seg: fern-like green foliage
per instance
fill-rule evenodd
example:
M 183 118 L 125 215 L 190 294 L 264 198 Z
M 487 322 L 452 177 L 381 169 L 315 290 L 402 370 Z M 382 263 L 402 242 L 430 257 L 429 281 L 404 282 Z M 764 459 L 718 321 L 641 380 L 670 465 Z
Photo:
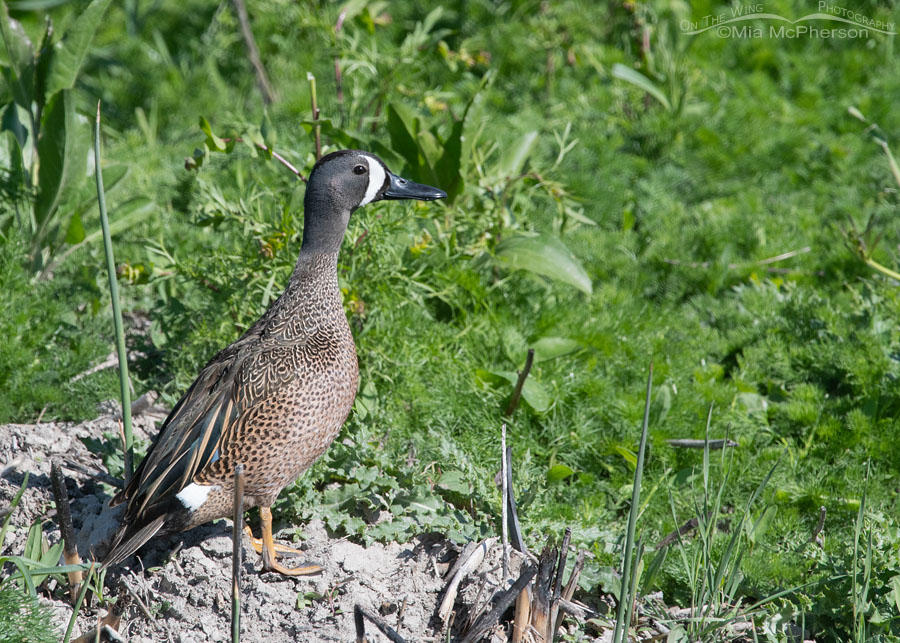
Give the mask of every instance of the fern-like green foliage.
M 0 643 L 55 643 L 60 637 L 51 624 L 51 615 L 49 609 L 45 606 L 40 604 L 37 599 L 15 588 L 8 587 L 0 589 Z

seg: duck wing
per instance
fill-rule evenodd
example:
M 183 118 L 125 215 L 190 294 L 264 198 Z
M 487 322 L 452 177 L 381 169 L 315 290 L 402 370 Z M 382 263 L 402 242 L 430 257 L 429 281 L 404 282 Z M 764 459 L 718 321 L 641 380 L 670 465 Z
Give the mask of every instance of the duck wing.
M 125 488 L 110 501 L 111 507 L 127 501 L 128 505 L 123 523 L 139 522 L 155 507 L 164 504 L 191 482 L 195 475 L 217 459 L 222 447 L 230 442 L 241 419 L 246 402 L 239 399 L 235 383 L 242 366 L 254 352 L 256 342 L 245 336 L 218 354 L 211 360 L 165 420 L 156 440 Z

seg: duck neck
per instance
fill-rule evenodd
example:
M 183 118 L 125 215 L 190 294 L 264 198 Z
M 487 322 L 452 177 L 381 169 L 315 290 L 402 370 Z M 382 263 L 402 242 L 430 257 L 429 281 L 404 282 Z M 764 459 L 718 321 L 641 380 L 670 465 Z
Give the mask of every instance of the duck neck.
M 324 253 L 320 252 L 312 252 L 302 247 L 287 289 L 290 293 L 292 301 L 303 302 L 303 306 L 307 306 L 312 302 L 330 303 L 334 301 L 338 302 L 337 308 L 340 308 L 340 296 L 337 277 L 337 269 L 338 251 Z

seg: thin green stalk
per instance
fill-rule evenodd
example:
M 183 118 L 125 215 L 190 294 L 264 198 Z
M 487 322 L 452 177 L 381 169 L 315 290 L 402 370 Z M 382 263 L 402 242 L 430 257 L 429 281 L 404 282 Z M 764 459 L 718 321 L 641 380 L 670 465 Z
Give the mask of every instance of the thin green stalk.
M 125 479 L 126 485 L 133 474 L 133 446 L 130 390 L 127 357 L 117 283 L 117 278 L 102 178 L 100 150 L 100 103 L 98 102 L 94 134 L 94 151 L 96 186 L 99 207 L 110 290 L 119 366 L 120 393 L 122 405 L 122 416 L 124 440 L 124 459 Z
M 653 365 L 651 361 L 649 371 L 646 392 L 644 413 L 640 440 L 634 477 L 632 498 L 628 518 L 625 546 L 622 569 L 621 586 L 615 628 L 613 638 L 613 643 L 625 642 L 627 636 L 626 605 L 633 600 L 632 586 L 637 586 L 631 582 L 632 570 L 632 563 L 637 516 L 639 512 L 641 483 L 649 421 L 650 403 L 652 387 Z
M 0 528 L 0 548 L 2 548 L 2 543 L 5 542 L 5 536 L 14 513 L 23 495 L 29 481 L 30 473 L 26 471 L 24 475 L 23 483 L 11 502 L 8 508 L 8 512 L 3 522 L 2 528 Z
M 314 75 L 310 72 L 308 72 L 307 77 L 310 87 L 310 91 L 312 118 L 313 122 L 316 122 L 315 126 L 315 154 L 317 160 L 321 158 L 321 127 L 317 122 L 319 120 L 320 112 L 317 106 L 316 79 Z
M 86 581 L 83 584 L 73 607 L 73 612 L 68 625 L 63 641 L 63 643 L 69 643 L 77 618 L 82 603 L 91 584 L 90 582 Z M 86 577 L 90 578 L 96 563 L 91 563 L 87 571 Z
M 235 467 L 234 475 L 233 522 L 233 552 L 232 567 L 233 585 L 231 630 L 232 636 L 232 643 L 239 643 L 240 639 L 240 587 L 241 549 L 244 484 L 244 464 L 239 464 Z
M 865 525 L 865 514 L 867 495 L 867 489 L 871 463 L 868 463 L 865 480 L 854 532 L 854 549 L 851 570 L 853 593 L 852 591 L 854 630 L 854 641 L 861 641 L 865 640 L 866 623 L 864 610 L 868 591 L 868 578 L 871 550 L 871 531 L 869 531 L 869 540 L 867 549 L 866 560 L 863 567 L 863 583 L 859 582 L 859 574 L 858 563 L 860 551 L 860 541 Z

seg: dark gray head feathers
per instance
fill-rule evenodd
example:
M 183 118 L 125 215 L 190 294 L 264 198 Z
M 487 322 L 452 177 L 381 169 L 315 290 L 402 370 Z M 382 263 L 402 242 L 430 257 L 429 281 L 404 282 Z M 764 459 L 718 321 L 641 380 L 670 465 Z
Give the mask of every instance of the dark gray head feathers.
M 441 190 L 404 179 L 393 174 L 376 155 L 361 150 L 340 150 L 322 157 L 315 165 L 308 180 L 304 203 L 305 217 L 302 251 L 313 253 L 333 253 L 339 250 L 351 213 L 357 208 L 379 200 L 388 199 L 406 199 L 429 200 L 445 198 L 446 194 Z

